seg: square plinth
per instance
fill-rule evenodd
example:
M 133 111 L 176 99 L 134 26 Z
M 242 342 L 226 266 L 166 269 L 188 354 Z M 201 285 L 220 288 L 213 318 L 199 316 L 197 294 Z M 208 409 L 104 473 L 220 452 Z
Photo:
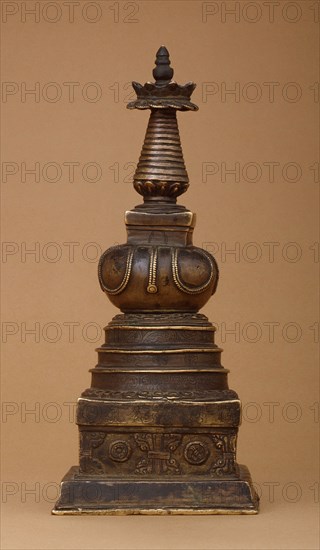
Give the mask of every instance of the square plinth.
M 61 482 L 61 495 L 52 512 L 55 515 L 78 515 L 91 514 L 95 515 L 166 514 L 257 514 L 259 506 L 259 499 L 253 486 L 247 466 L 239 465 L 238 470 L 238 476 L 231 479 L 193 479 L 183 480 L 169 479 L 165 480 L 147 479 L 112 479 L 97 475 L 87 476 L 80 475 L 78 467 L 72 467 Z

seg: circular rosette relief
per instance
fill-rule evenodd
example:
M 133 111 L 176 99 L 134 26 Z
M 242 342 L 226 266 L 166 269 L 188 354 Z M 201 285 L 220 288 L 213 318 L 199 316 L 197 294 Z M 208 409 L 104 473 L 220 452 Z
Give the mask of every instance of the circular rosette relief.
M 190 441 L 185 447 L 184 452 L 184 456 L 187 462 L 193 465 L 198 465 L 202 464 L 206 462 L 210 454 L 209 449 L 207 445 L 200 441 Z
M 127 461 L 130 457 L 132 451 L 131 447 L 127 441 L 123 440 L 116 440 L 111 443 L 109 447 L 109 456 L 113 461 L 118 462 L 123 462 Z

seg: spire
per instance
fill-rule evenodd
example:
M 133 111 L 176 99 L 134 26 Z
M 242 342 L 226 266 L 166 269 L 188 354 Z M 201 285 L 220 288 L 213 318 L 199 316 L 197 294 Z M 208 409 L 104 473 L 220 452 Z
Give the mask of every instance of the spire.
M 196 85 L 192 81 L 182 86 L 172 80 L 173 70 L 170 65 L 169 52 L 165 46 L 161 46 L 156 53 L 155 68 L 153 69 L 154 83 L 148 82 L 143 85 L 136 82 L 131 83 L 137 94 L 137 100 L 128 104 L 128 109 L 150 109 L 151 113 L 142 150 L 134 177 L 134 186 L 137 192 L 142 195 L 146 201 L 157 199 L 176 203 L 176 197 L 185 192 L 190 184 L 183 157 L 177 120 L 176 111 L 197 110 L 197 106 L 189 100 Z
M 166 197 L 175 201 L 176 197 L 186 191 L 189 184 L 189 180 L 183 157 L 178 126 L 175 109 L 157 109 L 152 111 L 149 121 L 142 150 L 134 177 L 134 186 L 137 191 L 147 199 L 153 197 L 157 197 L 161 198 Z

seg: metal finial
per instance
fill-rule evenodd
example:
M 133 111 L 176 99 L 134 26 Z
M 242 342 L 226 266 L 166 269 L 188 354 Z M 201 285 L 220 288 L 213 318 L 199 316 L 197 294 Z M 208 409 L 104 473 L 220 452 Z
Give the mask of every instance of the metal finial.
M 184 85 L 180 85 L 172 79 L 174 72 L 170 65 L 169 52 L 165 46 L 161 46 L 157 52 L 155 62 L 156 66 L 152 72 L 156 82 L 147 82 L 143 85 L 135 81 L 131 83 L 137 95 L 137 99 L 130 102 L 126 107 L 130 109 L 164 109 L 169 108 L 180 111 L 196 111 L 199 107 L 190 101 L 191 96 L 196 86 L 192 81 Z
M 156 58 L 155 62 L 156 66 L 153 70 L 153 76 L 158 86 L 164 85 L 171 81 L 174 73 L 173 69 L 170 66 L 169 52 L 165 46 L 161 46 L 158 50 L 156 54 Z

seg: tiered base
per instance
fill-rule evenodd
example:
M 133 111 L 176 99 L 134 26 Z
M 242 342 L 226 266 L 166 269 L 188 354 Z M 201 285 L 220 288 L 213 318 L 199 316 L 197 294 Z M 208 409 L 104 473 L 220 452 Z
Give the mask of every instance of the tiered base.
M 205 316 L 197 314 L 160 314 L 128 315 L 116 316 L 105 329 L 106 335 L 105 344 L 98 349 L 98 364 L 92 370 L 92 384 L 78 400 L 77 419 L 80 435 L 79 467 L 73 467 L 62 481 L 60 498 L 53 510 L 53 514 L 185 514 L 254 513 L 258 512 L 258 500 L 248 470 L 236 463 L 236 450 L 238 429 L 241 419 L 241 403 L 236 393 L 228 388 L 227 371 L 220 363 L 221 350 L 214 342 L 214 328 Z

